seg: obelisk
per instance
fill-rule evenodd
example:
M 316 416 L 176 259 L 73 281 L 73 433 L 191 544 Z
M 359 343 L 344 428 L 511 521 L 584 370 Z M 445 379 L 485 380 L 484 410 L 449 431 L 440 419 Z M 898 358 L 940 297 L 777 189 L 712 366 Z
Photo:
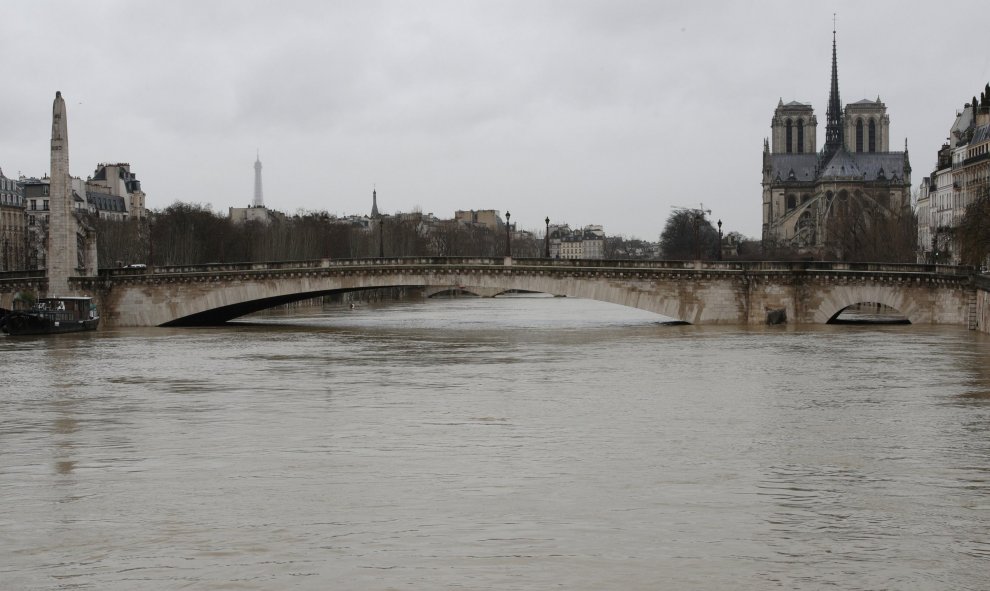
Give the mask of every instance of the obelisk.
M 69 289 L 68 278 L 77 274 L 78 261 L 76 220 L 73 211 L 73 201 L 71 181 L 69 170 L 67 124 L 65 103 L 59 90 L 54 100 L 51 142 L 51 160 L 49 202 L 49 219 L 47 253 L 48 297 L 73 295 Z

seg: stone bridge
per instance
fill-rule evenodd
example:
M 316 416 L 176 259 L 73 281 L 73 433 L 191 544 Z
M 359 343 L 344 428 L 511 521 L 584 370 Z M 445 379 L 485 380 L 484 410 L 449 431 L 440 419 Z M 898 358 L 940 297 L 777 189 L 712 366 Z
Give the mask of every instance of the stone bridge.
M 634 307 L 693 324 L 763 324 L 769 311 L 784 310 L 789 324 L 821 324 L 831 322 L 844 308 L 861 303 L 879 303 L 895 308 L 915 324 L 947 324 L 974 328 L 986 314 L 977 310 L 977 285 L 970 268 L 948 266 L 810 262 L 737 262 L 631 261 L 476 258 L 400 258 L 388 259 L 328 260 L 100 270 L 98 277 L 70 278 L 73 290 L 96 296 L 106 327 L 215 325 L 269 307 L 341 292 L 393 287 L 423 288 L 428 295 L 439 291 L 460 290 L 490 296 L 517 290 L 591 299 Z M 0 307 L 9 307 L 14 291 L 46 292 L 46 278 L 36 273 L 0 273 Z

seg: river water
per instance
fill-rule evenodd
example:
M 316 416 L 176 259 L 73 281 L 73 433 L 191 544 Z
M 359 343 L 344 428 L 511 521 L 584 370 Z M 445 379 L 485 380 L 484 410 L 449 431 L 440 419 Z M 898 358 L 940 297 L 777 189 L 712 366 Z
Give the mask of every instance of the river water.
M 33 339 L 0 338 L 0 589 L 150 589 L 581 589 L 987 589 L 990 574 L 990 337 L 961 329 L 914 326 L 734 327 L 661 326 L 652 314 L 584 300 L 543 297 L 510 297 L 315 309 L 255 317 L 248 324 L 212 329 L 131 329 Z

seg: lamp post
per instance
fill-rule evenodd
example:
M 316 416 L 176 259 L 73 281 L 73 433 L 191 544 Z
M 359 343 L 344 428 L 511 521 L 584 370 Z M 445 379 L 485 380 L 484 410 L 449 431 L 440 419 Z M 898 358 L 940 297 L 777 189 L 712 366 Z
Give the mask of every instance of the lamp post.
M 545 257 L 549 259 L 550 258 L 549 223 L 549 218 L 548 215 L 545 219 L 546 226 L 545 243 Z
M 147 226 L 148 230 L 148 259 L 147 263 L 148 267 L 154 266 L 154 236 L 153 232 L 154 224 L 149 217 Z
M 695 212 L 693 219 L 695 254 L 696 255 L 695 260 L 700 261 L 702 249 L 699 237 L 700 231 L 700 222 L 703 217 L 701 213 Z
M 384 242 L 383 238 L 384 228 L 384 219 L 380 215 L 378 219 L 379 227 L 379 258 L 384 259 Z
M 510 212 L 506 210 L 506 256 L 511 258 L 512 255 L 511 250 L 511 237 Z
M 721 261 L 723 257 L 722 254 L 722 222 L 720 218 L 717 222 L 718 232 L 718 243 L 717 260 Z

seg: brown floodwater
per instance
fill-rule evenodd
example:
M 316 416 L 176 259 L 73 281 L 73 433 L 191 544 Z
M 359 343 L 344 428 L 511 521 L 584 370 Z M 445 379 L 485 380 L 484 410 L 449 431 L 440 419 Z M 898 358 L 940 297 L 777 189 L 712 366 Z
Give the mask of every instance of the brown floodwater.
M 652 314 L 584 300 L 542 297 L 509 297 L 315 309 L 253 317 L 245 324 L 211 329 L 132 329 L 31 339 L 0 337 L 0 589 L 39 589 L 534 589 L 986 589 L 990 567 L 990 337 L 958 328 L 911 326 L 733 327 L 662 326 Z

